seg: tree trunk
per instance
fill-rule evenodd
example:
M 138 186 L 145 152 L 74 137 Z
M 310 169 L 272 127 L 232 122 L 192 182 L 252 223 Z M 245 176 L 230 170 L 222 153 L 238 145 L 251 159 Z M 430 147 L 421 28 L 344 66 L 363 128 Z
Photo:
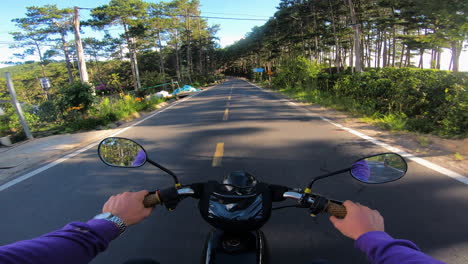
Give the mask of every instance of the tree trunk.
M 139 79 L 139 75 L 136 56 L 135 51 L 133 39 L 129 36 L 128 29 L 127 25 L 125 23 L 123 24 L 124 28 L 124 33 L 127 44 L 129 51 L 130 60 L 133 79 L 133 83 L 134 85 L 135 91 L 138 91 L 141 87 L 140 81 Z
M 354 46 L 352 45 L 350 45 L 349 61 L 349 66 L 351 67 L 351 71 L 354 72 Z M 352 42 L 352 39 L 349 41 Z
M 317 34 L 314 34 L 315 48 L 315 59 L 319 61 L 320 64 L 319 46 L 319 42 Z M 317 18 L 316 20 L 317 14 L 315 8 L 315 4 L 314 7 L 314 30 L 318 29 L 317 28 Z
M 340 47 L 337 34 L 336 31 L 336 23 L 332 5 L 331 0 L 329 0 L 330 11 L 332 20 L 332 26 L 335 43 L 335 65 L 337 68 L 337 72 L 340 72 L 341 61 L 340 60 Z M 302 33 L 302 24 L 301 26 L 301 35 Z
M 74 80 L 72 72 L 72 66 L 70 62 L 67 46 L 67 44 L 65 36 L 65 32 L 61 32 L 62 50 L 63 50 L 66 64 L 66 66 L 68 74 L 69 83 L 72 84 Z
M 101 69 L 99 65 L 97 53 L 95 50 L 93 53 L 94 57 L 97 70 L 98 74 L 98 80 L 102 83 L 103 83 L 102 78 L 102 74 Z
M 193 71 L 192 67 L 191 48 L 191 41 L 190 22 L 190 18 L 188 9 L 186 9 L 186 25 L 187 43 L 187 70 L 189 81 L 192 82 L 191 77 L 191 75 Z
M 181 81 L 180 66 L 180 56 L 178 46 L 178 31 L 176 28 L 175 33 L 175 44 L 176 62 L 176 72 L 177 78 L 179 82 Z
M 439 69 L 440 71 L 441 64 L 440 66 L 441 58 L 441 48 L 439 47 L 437 47 L 436 62 L 436 69 Z
M 159 56 L 160 62 L 160 72 L 164 77 L 165 75 L 165 69 L 164 58 L 162 50 L 162 43 L 161 39 L 160 30 L 157 31 L 158 39 Z
M 388 52 L 387 45 L 387 35 L 385 30 L 383 33 L 383 55 L 382 53 L 383 62 L 382 66 L 385 67 L 387 67 L 388 60 L 387 62 L 388 55 L 387 52 Z
M 382 38 L 381 36 L 382 34 L 380 30 L 379 29 L 378 36 L 378 37 L 376 41 L 376 56 L 375 67 L 378 68 L 380 67 L 380 63 L 382 47 L 381 38 Z
M 198 30 L 199 38 L 198 45 L 199 43 L 198 52 L 198 70 L 199 74 L 202 74 L 204 72 L 203 69 L 203 65 L 202 61 L 203 53 L 202 49 L 203 47 L 202 36 L 200 26 L 200 19 L 198 19 Z
M 362 54 L 361 39 L 361 35 L 360 26 L 357 22 L 354 6 L 352 0 L 348 0 L 350 11 L 351 20 L 353 25 L 354 33 L 354 47 L 356 63 L 356 72 L 362 72 Z
M 420 55 L 419 68 L 423 69 L 423 62 L 424 50 L 422 47 L 420 50 Z
M 405 51 L 405 47 L 403 43 L 401 44 L 402 48 L 400 56 L 399 68 L 402 68 L 403 66 L 403 60 Z
M 75 6 L 74 9 L 75 16 L 74 17 L 74 25 L 75 43 L 77 55 L 78 64 L 78 68 L 80 73 L 80 79 L 82 83 L 88 83 L 89 79 L 87 71 L 85 58 L 84 54 L 83 47 L 81 40 L 80 31 L 79 8 Z M 93 88 L 93 94 L 95 94 L 94 87 Z
M 459 59 L 461 54 L 463 41 L 453 41 L 449 44 L 451 44 L 452 57 L 451 59 L 453 67 L 452 66 L 452 71 L 456 73 L 459 72 Z
M 43 77 L 44 78 L 46 78 L 45 68 L 43 58 L 39 45 L 37 41 L 34 41 L 36 48 L 37 49 L 40 60 L 41 70 Z
M 392 60 L 391 58 L 392 63 L 392 67 L 395 67 L 396 49 L 396 33 L 395 24 L 392 24 Z M 392 7 L 392 16 L 394 19 L 394 15 L 395 11 L 393 5 Z

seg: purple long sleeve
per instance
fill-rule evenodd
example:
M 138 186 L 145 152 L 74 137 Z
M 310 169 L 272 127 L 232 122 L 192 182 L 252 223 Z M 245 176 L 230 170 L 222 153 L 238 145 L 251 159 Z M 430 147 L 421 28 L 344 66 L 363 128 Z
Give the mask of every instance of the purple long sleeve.
M 357 239 L 355 243 L 355 246 L 364 252 L 368 257 L 369 261 L 373 264 L 417 264 L 421 263 L 428 264 L 443 264 L 443 262 L 438 261 L 423 253 L 420 250 L 415 244 L 410 241 L 406 240 L 395 239 L 386 233 L 378 231 L 372 231 L 364 234 Z
M 76 222 L 70 223 L 61 229 L 30 240 L 21 241 L 0 247 L 0 263 L 5 264 L 16 264 L 20 263 L 25 264 L 61 264 L 65 263 L 70 264 L 81 264 L 90 262 L 97 254 L 105 250 L 111 241 L 119 236 L 119 228 L 111 222 L 104 220 L 91 220 L 86 223 Z

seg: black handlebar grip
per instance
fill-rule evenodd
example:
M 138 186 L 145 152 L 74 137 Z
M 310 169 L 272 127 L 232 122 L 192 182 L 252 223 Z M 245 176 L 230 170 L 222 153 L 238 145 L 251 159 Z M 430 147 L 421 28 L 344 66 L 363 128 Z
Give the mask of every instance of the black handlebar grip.
M 331 201 L 329 201 L 327 206 L 325 210 L 328 213 L 336 217 L 341 219 L 345 218 L 345 217 L 347 213 L 346 208 L 341 204 L 335 203 Z
M 161 201 L 157 192 L 153 194 L 148 194 L 144 199 L 143 203 L 145 208 L 149 208 L 154 207 L 157 205 L 161 204 Z

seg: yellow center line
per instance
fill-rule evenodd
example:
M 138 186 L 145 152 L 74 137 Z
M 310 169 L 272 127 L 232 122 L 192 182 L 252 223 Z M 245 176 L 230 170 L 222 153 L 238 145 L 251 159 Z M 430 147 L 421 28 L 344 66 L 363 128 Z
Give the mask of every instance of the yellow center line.
M 228 119 L 229 114 L 229 110 L 227 107 L 224 113 L 223 120 L 223 121 L 227 121 Z
M 222 141 L 221 143 L 217 143 L 215 152 L 213 157 L 212 166 L 213 167 L 220 167 L 221 165 L 222 158 L 224 153 L 224 144 Z
M 229 95 L 228 100 L 231 100 L 231 95 Z

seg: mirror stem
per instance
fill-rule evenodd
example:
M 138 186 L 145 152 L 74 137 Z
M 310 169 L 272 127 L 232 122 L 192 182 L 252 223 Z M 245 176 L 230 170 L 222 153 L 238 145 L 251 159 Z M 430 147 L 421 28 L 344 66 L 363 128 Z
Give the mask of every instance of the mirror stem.
M 157 167 L 163 171 L 167 173 L 173 177 L 174 178 L 175 184 L 179 184 L 179 180 L 177 176 L 173 172 L 159 164 L 149 159 L 147 159 L 147 163 L 148 162 L 153 165 Z
M 309 184 L 308 188 L 311 189 L 313 184 L 315 183 L 315 181 L 332 176 L 342 173 L 350 171 L 353 168 L 351 167 L 348 168 L 333 172 L 320 176 L 317 177 L 313 179 L 311 183 Z

